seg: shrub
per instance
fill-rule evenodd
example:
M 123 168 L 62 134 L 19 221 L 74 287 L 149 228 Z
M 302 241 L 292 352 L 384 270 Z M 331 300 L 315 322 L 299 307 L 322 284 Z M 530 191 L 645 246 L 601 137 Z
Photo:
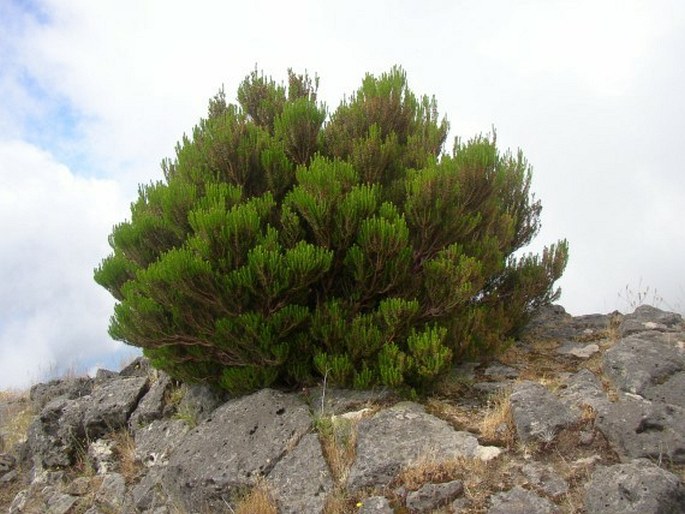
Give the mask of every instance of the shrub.
M 405 72 L 397 67 L 379 77 L 366 75 L 360 89 L 329 115 L 317 98 L 318 79 L 290 72 L 287 88 L 254 71 L 238 89 L 238 105 L 227 104 L 223 90 L 210 100 L 208 117 L 177 145 L 175 159 L 162 162 L 164 180 L 141 186 L 129 220 L 115 226 L 109 240 L 114 252 L 95 269 L 95 279 L 117 299 L 109 331 L 114 338 L 142 348 L 153 364 L 181 380 L 202 381 L 239 393 L 270 385 L 295 386 L 311 383 L 326 374 L 334 384 L 363 388 L 376 385 L 421 387 L 432 383 L 453 361 L 501 350 L 537 307 L 558 297 L 552 285 L 561 275 L 568 257 L 565 240 L 544 250 L 543 255 L 512 255 L 533 238 L 539 227 L 540 203 L 530 194 L 531 168 L 521 153 L 498 152 L 494 135 L 456 143 L 451 154 L 442 151 L 449 125 L 438 117 L 436 99 L 416 96 L 408 89 Z

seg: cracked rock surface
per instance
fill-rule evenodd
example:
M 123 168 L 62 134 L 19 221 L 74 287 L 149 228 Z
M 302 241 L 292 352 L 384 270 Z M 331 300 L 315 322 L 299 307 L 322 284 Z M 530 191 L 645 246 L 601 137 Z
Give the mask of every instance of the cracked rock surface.
M 96 378 L 67 379 L 34 386 L 29 396 L 36 412 L 24 442 L 0 449 L 0 490 L 9 500 L 0 508 L 13 514 L 42 512 L 102 514 L 116 512 L 158 514 L 234 511 L 253 488 L 263 488 L 277 512 L 284 514 L 355 513 L 575 513 L 582 514 L 685 513 L 685 324 L 679 315 L 643 305 L 630 314 L 571 316 L 560 306 L 546 306 L 534 317 L 522 339 L 495 361 L 464 363 L 453 370 L 449 387 L 416 401 L 403 401 L 391 391 L 350 391 L 316 388 L 297 393 L 266 389 L 243 397 L 228 399 L 205 386 L 182 386 L 163 373 L 151 369 L 146 359 L 139 359 L 120 372 L 100 372 Z M 0 397 L 0 415 L 8 419 L 14 404 Z

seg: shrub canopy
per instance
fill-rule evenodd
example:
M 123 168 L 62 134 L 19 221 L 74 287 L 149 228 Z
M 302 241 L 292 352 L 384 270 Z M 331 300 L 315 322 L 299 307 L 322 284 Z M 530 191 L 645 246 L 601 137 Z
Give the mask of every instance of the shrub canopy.
M 494 137 L 477 136 L 465 143 L 457 140 L 451 153 L 442 152 L 449 125 L 439 117 L 435 99 L 415 96 L 409 89 L 404 71 L 397 67 L 379 77 L 367 74 L 360 88 L 330 115 L 317 99 L 318 79 L 290 72 L 287 87 L 255 71 L 238 88 L 238 105 L 228 104 L 223 91 L 210 100 L 208 114 L 177 146 L 175 159 L 162 161 L 164 180 L 141 186 L 129 220 L 115 226 L 109 240 L 113 252 L 95 271 L 95 279 L 117 299 L 110 327 L 111 337 L 141 348 L 155 366 L 182 380 L 207 382 L 237 393 L 271 385 L 292 386 L 309 384 L 325 375 L 337 385 L 363 388 L 377 385 L 418 387 L 430 384 L 455 361 L 501 350 L 523 325 L 535 308 L 558 297 L 552 283 L 561 276 L 567 260 L 567 245 L 564 240 L 538 254 L 512 256 L 538 233 L 541 204 L 530 194 L 531 168 L 521 153 L 499 152 Z

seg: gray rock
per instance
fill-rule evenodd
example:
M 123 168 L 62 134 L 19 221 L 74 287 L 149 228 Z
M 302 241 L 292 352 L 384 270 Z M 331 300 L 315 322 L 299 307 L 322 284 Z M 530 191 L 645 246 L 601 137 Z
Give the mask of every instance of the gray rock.
M 675 342 L 668 335 L 657 332 L 651 332 L 626 337 L 606 352 L 603 359 L 603 370 L 617 388 L 624 391 L 645 396 L 645 392 L 649 387 L 662 383 L 675 373 L 685 370 L 685 352 L 676 346 Z
M 649 387 L 644 393 L 644 397 L 651 401 L 660 403 L 673 405 L 685 408 L 685 372 L 681 371 L 674 374 L 661 383 Z
M 683 330 L 683 319 L 679 314 L 663 311 L 649 305 L 642 305 L 635 309 L 633 313 L 625 316 L 620 324 L 619 329 L 621 335 L 625 337 L 631 334 L 652 330 L 657 330 L 663 332 L 667 332 Z
M 140 481 L 131 488 L 131 500 L 134 507 L 139 511 L 151 510 L 163 505 L 168 502 L 168 496 L 165 494 L 162 483 L 163 469 L 160 467 L 152 467 L 144 476 Z
M 516 369 L 499 363 L 495 363 L 487 367 L 483 372 L 485 376 L 490 377 L 515 378 L 518 377 L 519 373 Z
M 101 369 L 97 369 L 95 377 L 95 383 L 101 383 L 115 378 L 119 376 L 118 372 L 100 368 Z
M 569 355 L 581 359 L 587 359 L 599 351 L 599 346 L 593 343 L 589 344 L 571 342 L 567 342 L 557 349 L 556 352 L 563 355 Z
M 577 419 L 570 409 L 560 401 L 541 384 L 529 381 L 524 381 L 515 385 L 510 397 L 513 419 L 519 439 L 523 441 L 537 440 L 543 442 L 551 442 L 555 437 L 558 431 L 574 423 Z
M 187 386 L 187 390 L 178 407 L 178 411 L 189 414 L 198 421 L 204 420 L 211 416 L 212 412 L 226 401 L 226 397 L 214 389 L 202 384 L 193 384 Z
M 559 475 L 557 471 L 552 468 L 536 462 L 531 462 L 522 466 L 521 470 L 524 476 L 528 479 L 529 483 L 546 495 L 555 498 L 559 497 L 567 493 L 569 489 L 569 484 Z
M 13 455 L 2 453 L 0 456 L 0 474 L 5 473 L 13 469 L 16 465 L 16 459 Z
M 685 463 L 685 408 L 672 405 L 660 404 L 625 394 L 620 394 L 618 402 L 609 404 L 598 409 L 595 425 L 602 432 L 616 452 L 623 458 L 638 458 L 642 457 L 658 459 L 666 458 L 678 463 Z
M 594 471 L 590 480 L 585 487 L 585 506 L 587 514 L 677 514 L 685 512 L 685 489 L 677 476 L 645 460 L 637 460 L 630 463 L 598 468 Z
M 72 482 L 68 484 L 65 490 L 66 493 L 75 496 L 84 496 L 90 492 L 91 484 L 91 479 L 87 477 L 76 477 Z
M 88 456 L 92 465 L 98 474 L 108 474 L 115 466 L 115 456 L 113 450 L 114 445 L 113 441 L 101 438 L 91 442 L 88 446 Z
M 362 505 L 356 514 L 393 514 L 393 510 L 390 505 L 389 501 L 385 497 L 379 496 L 371 496 L 373 497 L 366 498 L 361 501 Z
M 441 506 L 447 505 L 463 493 L 464 489 L 462 481 L 457 480 L 445 483 L 435 484 L 429 483 L 424 485 L 417 490 L 408 493 L 406 500 L 406 505 L 412 512 L 421 513 L 429 512 Z
M 96 385 L 88 402 L 85 403 L 84 428 L 88 437 L 93 439 L 126 426 L 129 417 L 148 388 L 148 381 L 146 377 L 133 377 L 129 378 L 120 378 Z
M 361 420 L 358 426 L 357 447 L 357 457 L 350 470 L 347 484 L 349 489 L 353 491 L 366 487 L 387 485 L 403 467 L 414 463 L 420 458 L 433 458 L 437 461 L 450 459 L 462 456 L 467 457 L 475 456 L 479 447 L 477 438 L 465 432 L 457 432 L 445 421 L 426 413 L 423 407 L 413 402 L 402 402 L 390 408 L 382 410 L 370 418 Z
M 0 485 L 8 484 L 13 482 L 17 480 L 19 478 L 19 474 L 17 469 L 13 469 L 13 470 L 2 473 L 0 473 Z
M 205 505 L 216 508 L 224 507 L 236 491 L 253 486 L 259 477 L 267 475 L 290 447 L 296 444 L 311 427 L 311 420 L 307 406 L 294 396 L 267 389 L 251 395 L 229 401 L 214 411 L 211 417 L 191 431 L 173 453 L 164 474 L 163 481 L 171 496 L 190 508 L 195 505 Z
M 304 436 L 296 447 L 279 461 L 268 476 L 268 482 L 279 505 L 281 514 L 322 513 L 326 497 L 332 491 L 334 486 L 331 474 L 324 459 L 317 434 L 311 433 Z
M 520 487 L 517 486 L 508 491 L 497 493 L 491 497 L 491 505 L 487 512 L 489 514 L 547 514 L 558 513 L 559 509 L 550 501 Z
M 164 373 L 160 373 L 159 377 L 151 386 L 149 390 L 144 396 L 129 419 L 129 427 L 134 431 L 140 427 L 162 417 L 165 405 L 164 400 L 166 394 L 172 386 L 172 382 L 170 377 Z
M 42 383 L 34 385 L 30 390 L 29 396 L 38 410 L 42 409 L 50 402 L 58 398 L 71 399 L 76 399 L 90 394 L 93 388 L 94 383 L 92 379 L 86 377 L 82 378 L 78 378 L 59 380 L 54 380 L 47 383 Z
M 135 432 L 136 458 L 146 466 L 165 465 L 168 461 L 170 455 L 174 449 L 178 446 L 190 429 L 188 425 L 185 421 L 172 419 L 163 419 L 154 421 L 148 425 L 139 429 Z
M 56 493 L 51 495 L 47 502 L 47 507 L 46 514 L 67 514 L 74 506 L 78 500 L 78 497 L 60 493 Z
M 582 369 L 565 380 L 564 386 L 559 395 L 559 399 L 568 406 L 580 408 L 584 405 L 588 405 L 596 409 L 600 406 L 608 404 L 608 399 L 601 382 L 594 373 L 587 369 Z
M 136 358 L 119 372 L 119 376 L 124 377 L 148 377 L 150 370 L 150 364 L 148 359 L 142 356 Z
M 73 463 L 77 450 L 83 449 L 83 440 L 85 435 L 83 427 L 84 408 L 80 400 L 74 400 L 63 398 L 58 398 L 48 403 L 29 427 L 27 441 L 31 454 L 45 467 L 66 467 Z
M 339 415 L 351 411 L 360 409 L 366 405 L 376 403 L 385 403 L 397 397 L 392 391 L 384 389 L 376 391 L 368 390 L 359 390 L 337 389 L 327 388 L 324 396 L 322 387 L 317 387 L 309 390 L 307 395 L 312 411 L 315 415 L 322 415 L 322 396 L 323 398 L 323 415 Z
M 126 486 L 124 477 L 118 473 L 109 473 L 104 475 L 102 482 L 95 496 L 95 500 L 98 506 L 103 509 L 115 512 L 122 512 L 122 507 L 125 501 Z

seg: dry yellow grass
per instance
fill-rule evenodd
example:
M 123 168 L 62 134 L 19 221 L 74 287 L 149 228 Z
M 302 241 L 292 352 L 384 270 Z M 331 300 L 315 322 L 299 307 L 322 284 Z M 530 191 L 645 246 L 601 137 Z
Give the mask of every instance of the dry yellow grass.
M 133 483 L 139 475 L 143 467 L 136 457 L 136 451 L 135 440 L 129 431 L 125 428 L 111 434 L 111 438 L 114 444 L 113 451 L 118 462 L 119 466 L 119 471 L 122 475 L 128 484 Z
M 480 423 L 479 431 L 483 442 L 490 444 L 500 445 L 509 448 L 513 446 L 516 436 L 512 415 L 509 389 L 503 389 L 493 396 Z
M 0 403 L 4 404 L 0 408 L 3 415 L 0 419 L 0 438 L 4 444 L 0 451 L 9 451 L 17 444 L 26 440 L 28 428 L 36 414 L 33 406 L 28 397 L 28 391 L 0 391 Z
M 265 481 L 262 480 L 257 483 L 246 496 L 241 499 L 233 510 L 237 514 L 278 514 L 278 509 Z
M 349 469 L 354 461 L 356 454 L 356 439 L 357 435 L 356 426 L 356 422 L 342 417 L 325 417 L 319 419 L 316 423 L 323 454 L 336 484 L 341 484 L 346 480 Z

